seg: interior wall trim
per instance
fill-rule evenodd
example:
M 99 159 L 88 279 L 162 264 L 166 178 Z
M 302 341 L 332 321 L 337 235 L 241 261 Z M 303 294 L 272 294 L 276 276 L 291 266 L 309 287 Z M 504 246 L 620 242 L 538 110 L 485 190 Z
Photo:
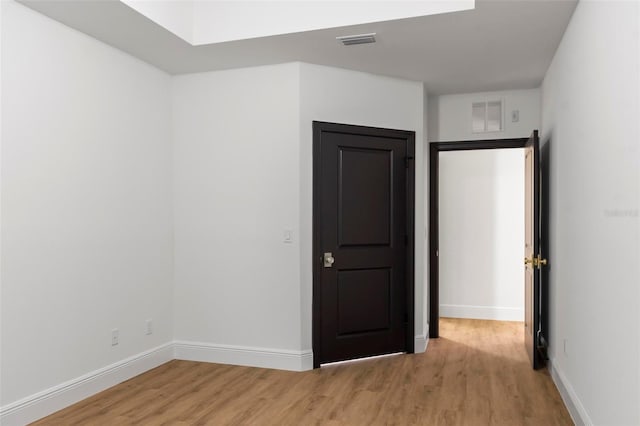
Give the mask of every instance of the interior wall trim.
M 0 408 L 0 424 L 10 426 L 24 425 L 40 419 L 127 380 L 161 365 L 174 359 L 173 348 L 173 343 L 169 342 L 81 376 L 24 398 Z
M 446 304 L 440 304 L 440 317 L 458 318 L 475 319 L 524 322 L 524 309 L 515 307 L 481 306 L 466 305 Z
M 548 367 L 553 381 L 556 386 L 569 413 L 576 426 L 592 426 L 593 424 L 584 406 L 564 373 L 558 368 L 553 360 L 548 360 Z
M 427 323 L 424 328 L 424 333 L 420 335 L 416 335 L 414 339 L 414 353 L 421 353 L 425 352 L 428 346 L 429 340 L 429 324 Z
M 313 370 L 313 355 L 311 350 L 299 351 L 224 345 L 185 341 L 173 341 L 149 350 L 24 398 L 0 408 L 0 424 L 10 426 L 19 426 L 28 424 L 92 396 L 100 392 L 175 359 L 182 360 L 227 364 L 295 371 Z
M 300 351 L 253 347 L 237 346 L 185 341 L 175 341 L 174 346 L 174 358 L 181 360 L 227 364 L 294 371 L 304 371 L 313 369 L 313 356 L 311 350 Z

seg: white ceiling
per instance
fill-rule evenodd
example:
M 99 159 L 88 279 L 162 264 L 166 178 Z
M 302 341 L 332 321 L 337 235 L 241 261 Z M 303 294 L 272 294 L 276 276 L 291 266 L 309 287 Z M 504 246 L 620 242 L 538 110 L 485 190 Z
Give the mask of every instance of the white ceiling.
M 333 66 L 425 82 L 430 94 L 475 92 L 539 87 L 578 0 L 507 0 L 497 1 L 477 0 L 473 10 L 251 39 L 213 44 L 193 46 L 118 0 L 18 0 L 23 4 L 137 57 L 172 74 L 177 74 L 297 61 Z M 376 32 L 377 43 L 346 47 L 335 41 L 335 36 Z
M 126 4 L 193 45 L 200 45 L 316 30 L 415 17 L 472 9 L 476 0 L 342 0 L 338 1 L 318 0 L 171 0 L 119 0 Z

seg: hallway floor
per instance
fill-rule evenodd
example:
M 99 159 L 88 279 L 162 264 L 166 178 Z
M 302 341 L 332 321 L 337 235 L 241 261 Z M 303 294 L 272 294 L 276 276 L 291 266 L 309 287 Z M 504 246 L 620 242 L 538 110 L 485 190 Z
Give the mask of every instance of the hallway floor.
M 333 365 L 302 373 L 183 361 L 172 361 L 39 421 L 36 425 L 228 425 L 388 425 L 528 425 L 573 425 L 572 421 L 546 369 L 533 372 L 523 346 L 523 323 L 458 319 L 440 319 L 441 338 L 430 340 L 425 354 L 398 355 Z

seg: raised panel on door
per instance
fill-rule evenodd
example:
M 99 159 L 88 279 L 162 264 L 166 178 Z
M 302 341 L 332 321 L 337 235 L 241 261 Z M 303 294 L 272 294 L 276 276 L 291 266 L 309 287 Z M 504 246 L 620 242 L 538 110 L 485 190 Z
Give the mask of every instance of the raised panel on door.
M 391 317 L 392 309 L 392 270 L 388 268 L 378 268 L 380 269 L 346 270 L 338 271 L 337 286 L 337 337 L 347 337 L 356 334 L 386 332 L 390 330 L 392 323 Z M 368 303 L 362 302 L 363 294 L 367 297 Z
M 393 181 L 392 171 L 393 159 L 393 151 L 389 150 L 339 147 L 338 208 L 338 243 L 341 247 L 370 246 L 389 246 L 391 242 L 393 199 L 392 187 Z

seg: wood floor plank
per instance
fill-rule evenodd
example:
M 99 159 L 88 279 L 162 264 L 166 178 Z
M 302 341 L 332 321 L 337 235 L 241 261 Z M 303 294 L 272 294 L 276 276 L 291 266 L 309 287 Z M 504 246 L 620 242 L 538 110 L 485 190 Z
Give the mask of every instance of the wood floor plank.
M 441 338 L 430 340 L 427 352 L 422 354 L 392 356 L 326 366 L 320 369 L 301 373 L 225 365 L 180 361 L 170 362 L 38 421 L 34 425 L 333 425 L 443 425 L 447 426 L 518 425 L 572 425 L 572 421 L 547 371 L 532 371 L 524 348 L 522 323 L 442 318 L 440 324 Z

